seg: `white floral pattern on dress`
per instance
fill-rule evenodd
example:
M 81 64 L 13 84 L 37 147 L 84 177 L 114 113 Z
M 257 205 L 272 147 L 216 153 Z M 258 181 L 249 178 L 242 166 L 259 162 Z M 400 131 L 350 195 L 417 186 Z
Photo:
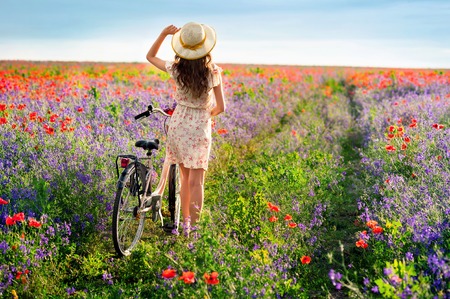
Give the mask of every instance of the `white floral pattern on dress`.
M 213 87 L 217 86 L 222 83 L 221 75 L 222 69 L 214 64 L 212 66 L 211 74 L 208 81 L 209 92 L 200 98 L 193 97 L 189 94 L 182 91 L 176 80 L 176 75 L 173 71 L 173 62 L 167 61 L 165 65 L 167 71 L 171 77 L 175 79 L 177 89 L 175 94 L 175 98 L 177 105 L 171 118 L 169 125 L 166 150 L 166 158 L 172 164 L 182 164 L 187 168 L 198 169 L 203 168 L 207 171 L 211 146 L 211 116 L 210 112 L 215 104 L 215 100 L 213 91 Z

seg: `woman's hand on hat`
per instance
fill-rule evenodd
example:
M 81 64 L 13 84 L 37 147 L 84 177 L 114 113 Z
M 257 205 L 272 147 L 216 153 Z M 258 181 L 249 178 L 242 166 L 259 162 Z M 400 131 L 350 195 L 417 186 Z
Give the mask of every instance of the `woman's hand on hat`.
M 167 27 L 163 29 L 162 34 L 167 35 L 172 35 L 179 31 L 182 28 L 179 28 L 173 25 L 171 25 L 167 26 Z

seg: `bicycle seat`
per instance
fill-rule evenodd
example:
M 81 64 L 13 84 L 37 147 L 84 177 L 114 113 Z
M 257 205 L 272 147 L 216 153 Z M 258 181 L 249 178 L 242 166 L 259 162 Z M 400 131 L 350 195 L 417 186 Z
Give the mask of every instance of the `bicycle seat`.
M 150 140 L 140 140 L 135 143 L 135 146 L 143 148 L 145 150 L 154 150 L 152 149 L 158 150 L 159 146 L 159 140 L 157 139 L 154 139 Z

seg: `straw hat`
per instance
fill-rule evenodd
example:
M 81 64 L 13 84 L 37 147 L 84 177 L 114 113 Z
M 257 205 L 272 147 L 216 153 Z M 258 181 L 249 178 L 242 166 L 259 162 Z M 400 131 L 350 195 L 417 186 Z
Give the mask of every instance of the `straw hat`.
M 214 29 L 206 25 L 193 22 L 189 22 L 182 27 L 178 32 L 173 35 L 172 42 L 172 47 L 176 54 L 182 58 L 189 60 L 193 60 L 201 58 L 207 55 L 214 47 L 216 43 L 216 35 Z

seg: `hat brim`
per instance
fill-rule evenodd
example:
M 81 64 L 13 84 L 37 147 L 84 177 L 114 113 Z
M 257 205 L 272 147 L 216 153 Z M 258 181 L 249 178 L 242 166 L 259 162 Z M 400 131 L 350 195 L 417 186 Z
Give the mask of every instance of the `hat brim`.
M 216 34 L 214 29 L 206 25 L 201 24 L 205 32 L 206 38 L 202 46 L 194 50 L 183 47 L 180 40 L 180 36 L 181 30 L 174 34 L 172 38 L 172 47 L 174 51 L 178 56 L 187 60 L 193 60 L 201 58 L 205 56 L 211 52 L 214 47 L 216 43 Z

